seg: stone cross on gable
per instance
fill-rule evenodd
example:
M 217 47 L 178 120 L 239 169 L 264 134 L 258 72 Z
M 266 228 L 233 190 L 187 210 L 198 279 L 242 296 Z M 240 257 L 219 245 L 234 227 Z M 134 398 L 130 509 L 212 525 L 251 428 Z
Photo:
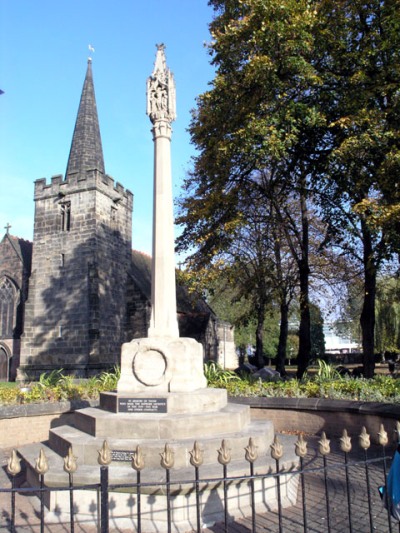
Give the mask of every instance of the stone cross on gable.
M 4 228 L 5 230 L 6 228 L 6 234 L 9 234 L 9 231 L 12 226 L 11 226 L 8 222 Z

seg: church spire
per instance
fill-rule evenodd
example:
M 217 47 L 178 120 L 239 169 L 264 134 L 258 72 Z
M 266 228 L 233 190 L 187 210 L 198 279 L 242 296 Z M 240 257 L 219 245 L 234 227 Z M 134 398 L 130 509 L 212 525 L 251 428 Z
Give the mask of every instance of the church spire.
M 66 178 L 73 174 L 84 174 L 87 170 L 96 169 L 104 174 L 104 163 L 99 124 L 95 96 L 91 64 L 91 59 L 89 58 L 86 74 L 79 107 L 68 161 L 66 174 Z

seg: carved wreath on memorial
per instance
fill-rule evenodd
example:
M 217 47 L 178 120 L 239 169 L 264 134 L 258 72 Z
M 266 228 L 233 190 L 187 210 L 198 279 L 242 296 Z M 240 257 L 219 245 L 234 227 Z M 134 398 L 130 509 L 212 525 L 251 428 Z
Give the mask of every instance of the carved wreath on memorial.
M 143 351 L 138 351 L 134 357 L 132 363 L 132 370 L 137 380 L 146 386 L 153 386 L 160 385 L 164 380 L 167 368 L 167 360 L 164 354 L 161 350 L 151 347 L 147 347 L 147 349 Z

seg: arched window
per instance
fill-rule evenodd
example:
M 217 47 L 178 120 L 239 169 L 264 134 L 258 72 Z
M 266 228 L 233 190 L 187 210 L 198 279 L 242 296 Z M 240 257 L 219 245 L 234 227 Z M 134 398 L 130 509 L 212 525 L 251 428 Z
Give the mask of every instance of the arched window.
M 7 381 L 9 376 L 8 375 L 8 356 L 6 351 L 4 347 L 0 345 L 0 381 Z
M 15 317 L 17 298 L 16 288 L 8 277 L 4 277 L 0 279 L 0 337 L 12 337 L 15 324 Z

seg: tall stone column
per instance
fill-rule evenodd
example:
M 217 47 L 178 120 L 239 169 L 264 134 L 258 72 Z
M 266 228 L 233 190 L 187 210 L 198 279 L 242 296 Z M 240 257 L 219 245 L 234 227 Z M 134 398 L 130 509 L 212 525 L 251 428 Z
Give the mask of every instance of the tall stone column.
M 179 337 L 177 316 L 175 270 L 173 206 L 171 166 L 171 124 L 176 118 L 175 82 L 171 71 L 167 68 L 164 50 L 165 46 L 161 43 L 157 48 L 156 59 L 153 72 L 147 81 L 147 113 L 153 125 L 152 131 L 154 146 L 154 180 L 153 203 L 153 232 L 152 255 L 152 293 L 151 297 L 152 311 L 148 337 Z
M 175 85 L 172 73 L 167 69 L 163 44 L 158 46 L 153 74 L 147 79 L 147 112 L 153 125 L 154 159 L 153 247 L 152 266 L 152 312 L 148 337 L 139 339 L 123 344 L 121 352 L 121 375 L 117 388 L 118 398 L 127 397 L 134 393 L 136 397 L 146 397 L 150 394 L 167 398 L 176 393 L 187 392 L 205 388 L 207 384 L 203 371 L 203 346 L 194 339 L 179 337 L 177 314 L 174 249 L 174 235 L 171 167 L 171 124 L 176 117 L 175 108 Z

